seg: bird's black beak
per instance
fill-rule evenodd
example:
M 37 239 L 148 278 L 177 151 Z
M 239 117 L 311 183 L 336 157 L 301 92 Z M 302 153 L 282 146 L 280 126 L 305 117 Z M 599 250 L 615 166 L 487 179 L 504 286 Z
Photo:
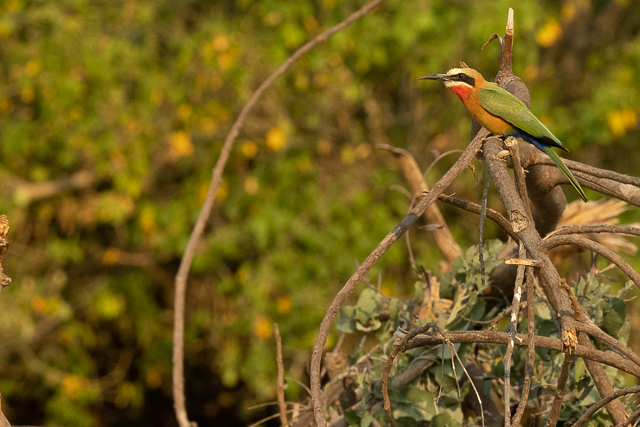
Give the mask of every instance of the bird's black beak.
M 420 78 L 419 80 L 428 80 L 426 79 L 433 80 L 447 80 L 448 77 L 447 74 L 429 74 L 431 75 L 426 75 Z

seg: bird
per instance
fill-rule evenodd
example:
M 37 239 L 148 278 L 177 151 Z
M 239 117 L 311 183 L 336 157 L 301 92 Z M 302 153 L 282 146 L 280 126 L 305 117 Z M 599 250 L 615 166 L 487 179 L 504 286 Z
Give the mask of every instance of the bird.
M 532 144 L 537 148 L 547 154 L 578 192 L 584 202 L 588 200 L 582 188 L 574 176 L 555 151 L 554 147 L 570 152 L 555 135 L 514 95 L 494 83 L 486 81 L 479 72 L 471 68 L 455 68 L 450 70 L 445 74 L 432 74 L 423 76 L 419 80 L 442 80 L 445 86 L 458 96 L 472 117 L 482 126 L 495 135 L 517 137 Z

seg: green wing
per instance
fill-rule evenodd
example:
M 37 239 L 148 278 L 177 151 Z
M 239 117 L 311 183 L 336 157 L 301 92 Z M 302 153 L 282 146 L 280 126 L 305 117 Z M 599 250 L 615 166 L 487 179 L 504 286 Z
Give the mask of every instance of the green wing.
M 556 145 L 566 151 L 568 151 L 561 142 L 543 123 L 538 120 L 522 101 L 504 89 L 492 83 L 487 82 L 478 92 L 478 97 L 483 108 L 492 114 L 500 117 L 514 126 L 531 135 L 536 138 L 546 139 L 550 139 L 550 145 Z

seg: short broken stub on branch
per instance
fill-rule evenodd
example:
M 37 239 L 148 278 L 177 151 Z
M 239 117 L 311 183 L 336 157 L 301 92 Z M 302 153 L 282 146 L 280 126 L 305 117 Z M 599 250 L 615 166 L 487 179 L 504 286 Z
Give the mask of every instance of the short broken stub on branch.
M 9 244 L 7 236 L 9 229 L 9 223 L 8 218 L 4 215 L 0 215 L 0 291 L 11 283 L 11 279 L 3 273 L 3 268 L 2 263 Z

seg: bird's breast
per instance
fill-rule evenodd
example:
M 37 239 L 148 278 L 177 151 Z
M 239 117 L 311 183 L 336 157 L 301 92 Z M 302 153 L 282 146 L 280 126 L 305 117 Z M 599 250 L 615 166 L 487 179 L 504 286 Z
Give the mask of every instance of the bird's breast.
M 517 130 L 509 123 L 500 117 L 490 113 L 483 108 L 476 93 L 469 93 L 467 97 L 463 101 L 464 105 L 475 120 L 483 127 L 493 134 L 498 135 L 513 135 Z

